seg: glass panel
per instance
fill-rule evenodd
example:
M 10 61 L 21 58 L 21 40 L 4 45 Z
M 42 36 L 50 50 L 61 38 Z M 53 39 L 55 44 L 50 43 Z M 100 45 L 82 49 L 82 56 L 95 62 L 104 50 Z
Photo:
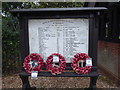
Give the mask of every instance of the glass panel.
M 82 19 L 82 18 L 77 19 L 79 18 L 75 19 L 30 19 L 29 22 L 29 41 L 30 53 L 39 53 L 43 58 L 46 62 L 47 57 L 53 53 L 59 53 L 65 57 L 67 63 L 70 63 L 71 61 L 71 59 L 75 54 L 80 52 L 88 54 L 89 32 L 89 19 Z

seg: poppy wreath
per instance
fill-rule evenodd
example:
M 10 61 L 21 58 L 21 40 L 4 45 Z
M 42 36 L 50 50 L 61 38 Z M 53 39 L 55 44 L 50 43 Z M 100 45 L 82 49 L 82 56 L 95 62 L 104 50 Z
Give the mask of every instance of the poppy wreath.
M 35 53 L 31 53 L 33 54 L 28 55 L 24 60 L 23 66 L 26 71 L 26 72 L 31 73 L 33 72 L 31 71 L 36 71 L 41 72 L 44 65 L 44 62 L 42 58 L 39 54 Z M 33 61 L 33 60 L 38 64 L 34 67 L 31 67 L 31 63 L 30 65 L 31 61 Z
M 51 72 L 52 75 L 61 74 L 63 74 L 61 73 L 65 70 L 66 66 L 66 63 L 65 58 L 61 55 L 57 53 L 55 53 L 51 55 L 47 58 L 46 65 L 46 70 Z M 53 57 L 54 55 L 59 57 L 59 66 L 58 67 L 54 67 L 53 64 Z
M 71 66 L 73 69 L 73 71 L 74 69 L 77 74 L 86 74 L 91 71 L 92 66 L 79 67 L 78 64 L 79 61 L 82 60 L 84 61 L 82 62 L 86 62 L 86 59 L 91 57 L 84 53 L 76 53 L 78 54 L 74 55 L 74 59 L 73 57 L 71 61 Z

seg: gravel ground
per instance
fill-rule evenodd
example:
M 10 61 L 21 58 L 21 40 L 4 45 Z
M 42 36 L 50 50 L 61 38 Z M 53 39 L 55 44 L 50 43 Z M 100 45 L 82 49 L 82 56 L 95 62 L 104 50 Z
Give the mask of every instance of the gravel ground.
M 36 79 L 32 79 L 29 77 L 30 82 L 31 86 L 36 86 L 38 88 L 87 88 L 89 86 L 89 82 L 90 78 L 88 77 L 39 77 Z M 20 88 L 22 87 L 22 83 L 18 75 L 19 74 L 13 74 L 15 75 L 6 76 L 2 78 L 2 88 Z M 119 88 L 113 83 L 112 82 L 112 81 L 105 77 L 106 76 L 100 75 L 97 82 L 97 88 Z

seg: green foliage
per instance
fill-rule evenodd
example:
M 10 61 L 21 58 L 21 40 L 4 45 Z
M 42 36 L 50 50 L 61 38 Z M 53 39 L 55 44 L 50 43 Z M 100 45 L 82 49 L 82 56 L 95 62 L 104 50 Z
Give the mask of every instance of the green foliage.
M 3 17 L 2 22 L 2 31 L 3 39 L 2 37 L 3 52 L 2 51 L 3 57 L 3 62 L 2 60 L 3 64 L 3 73 L 7 73 L 5 72 L 9 73 L 11 70 L 12 72 L 18 70 L 19 66 L 18 68 L 19 64 L 18 66 L 19 62 L 19 37 L 18 24 L 18 20 L 17 18 L 9 17 Z
M 26 8 L 24 9 L 31 8 L 55 8 L 72 7 L 79 7 L 83 6 L 83 3 L 79 2 L 35 2 L 37 3 L 33 2 L 3 2 L 2 5 L 2 15 L 3 13 L 2 22 L 2 28 L 3 36 L 2 40 L 3 50 L 2 55 L 3 53 L 3 61 L 2 65 L 3 73 L 5 74 L 9 74 L 9 73 L 14 71 L 15 72 L 20 70 L 18 70 L 20 65 L 19 62 L 20 64 L 19 56 L 20 58 L 19 42 L 19 24 L 17 16 L 16 18 L 11 15 L 9 11 L 9 10 L 19 8 Z
M 17 17 L 16 18 L 11 15 L 9 11 L 11 9 L 17 8 L 21 6 L 23 4 L 21 3 L 15 3 L 9 2 L 11 3 L 4 3 L 6 2 L 2 3 L 2 15 L 3 13 L 2 20 L 2 49 L 3 47 L 2 52 L 3 57 L 2 64 L 2 68 L 3 74 L 10 74 L 12 71 L 12 73 L 18 71 L 19 71 L 19 60 L 20 62 L 19 57 L 20 56 L 19 53 L 20 53 L 19 48 L 19 23 Z
M 23 7 L 27 9 L 28 8 L 57 8 L 70 7 L 79 7 L 83 6 L 83 3 L 79 2 L 35 2 L 37 3 L 30 2 L 26 2 L 22 4 Z

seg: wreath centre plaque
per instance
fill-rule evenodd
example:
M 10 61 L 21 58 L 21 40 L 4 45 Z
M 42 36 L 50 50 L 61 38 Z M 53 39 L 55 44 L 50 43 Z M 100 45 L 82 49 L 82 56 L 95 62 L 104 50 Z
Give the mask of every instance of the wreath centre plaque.
M 65 57 L 67 63 L 70 63 L 71 61 L 71 59 L 75 54 L 80 52 L 88 54 L 89 32 L 89 19 L 85 19 L 79 18 L 81 19 L 29 19 L 29 47 L 30 53 L 39 53 L 43 58 L 46 62 L 46 59 L 50 54 L 55 53 L 59 53 Z

